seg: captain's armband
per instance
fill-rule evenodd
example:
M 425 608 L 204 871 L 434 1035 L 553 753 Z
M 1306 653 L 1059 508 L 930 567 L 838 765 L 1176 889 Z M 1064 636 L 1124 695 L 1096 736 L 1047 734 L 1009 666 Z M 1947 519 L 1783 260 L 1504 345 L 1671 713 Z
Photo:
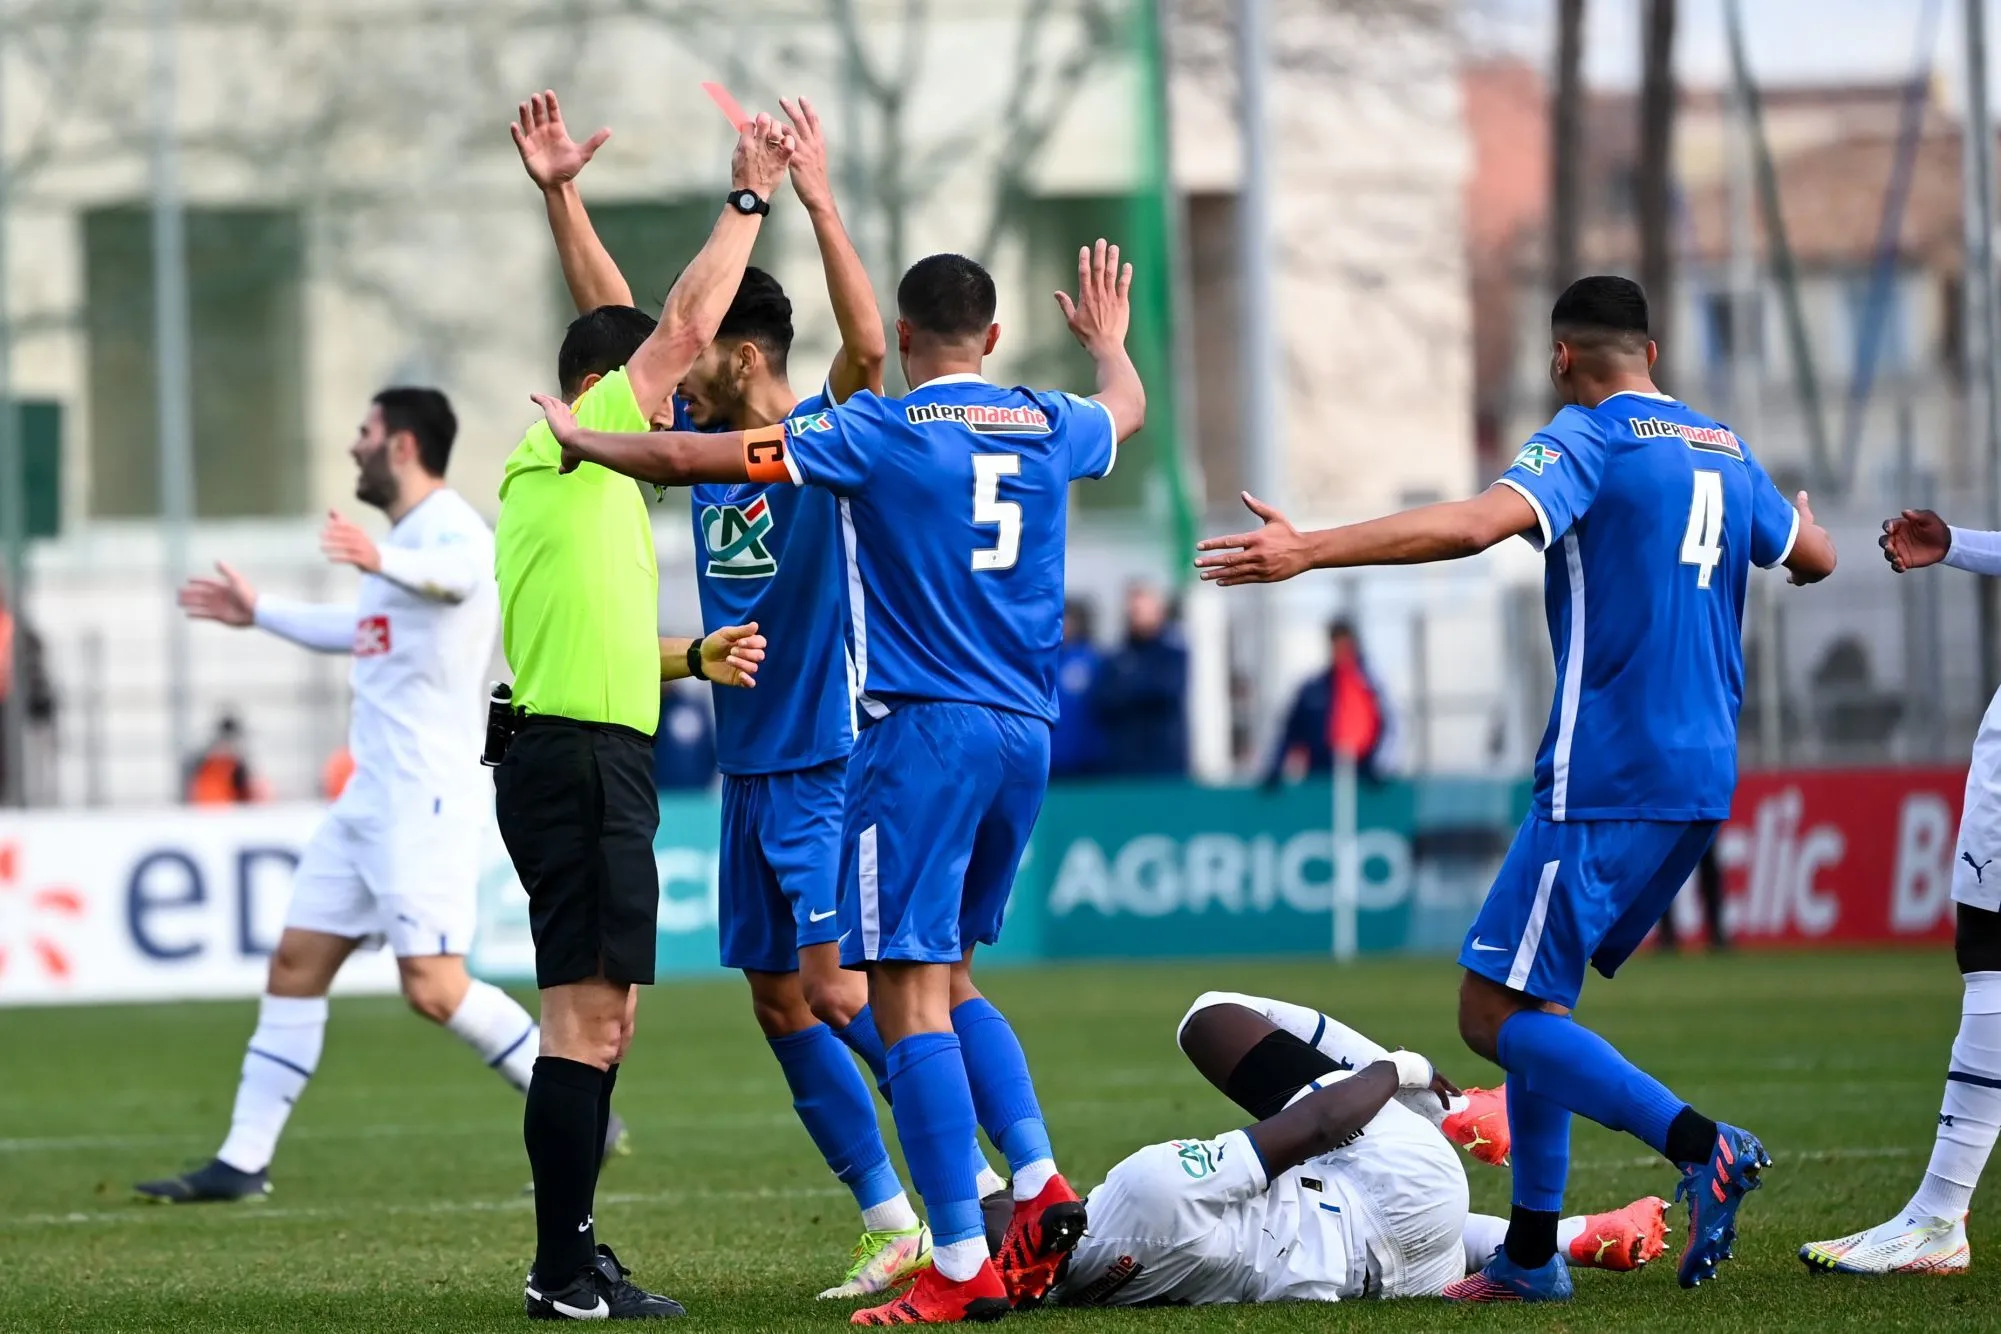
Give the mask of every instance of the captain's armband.
M 763 483 L 797 482 L 789 460 L 785 428 L 782 424 L 755 428 L 744 432 L 744 448 L 747 478 L 752 482 Z

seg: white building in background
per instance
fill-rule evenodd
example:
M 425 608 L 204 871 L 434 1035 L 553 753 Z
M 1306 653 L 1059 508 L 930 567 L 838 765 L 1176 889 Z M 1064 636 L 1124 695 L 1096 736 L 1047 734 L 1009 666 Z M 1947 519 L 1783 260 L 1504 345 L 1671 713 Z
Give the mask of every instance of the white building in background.
M 225 557 L 275 591 L 347 597 L 352 577 L 320 564 L 312 533 L 327 506 L 356 510 L 346 448 L 371 393 L 392 382 L 434 383 L 451 394 L 462 424 L 450 480 L 490 515 L 503 460 L 533 416 L 527 392 L 550 387 L 567 308 L 539 204 L 505 132 L 520 95 L 556 87 L 574 127 L 615 129 L 581 187 L 643 302 L 657 302 L 707 230 L 726 186 L 730 133 L 697 85 L 720 77 L 753 106 L 802 91 L 827 115 L 845 209 L 886 304 L 903 263 L 933 249 L 966 249 L 990 263 L 1003 287 L 998 375 L 1060 381 L 1077 365 L 1047 292 L 1074 272 L 1074 246 L 1126 223 L 1125 195 L 1146 184 L 1147 98 L 1126 0 L 1070 0 L 1026 32 L 1027 0 L 963 0 L 905 33 L 899 5 L 863 2 L 856 50 L 823 3 L 715 3 L 706 22 L 606 0 L 553 8 L 523 0 L 449 0 L 417 8 L 382 0 L 182 0 L 177 107 L 187 214 L 199 519 L 190 551 L 197 568 Z M 143 5 L 85 12 L 55 0 L 25 6 L 5 53 L 5 153 L 12 170 L 6 282 L 16 394 L 41 406 L 39 459 L 59 436 L 60 482 L 42 488 L 53 536 L 34 545 L 29 610 L 45 638 L 62 709 L 37 796 L 66 803 L 161 801 L 174 791 L 162 663 L 170 610 L 158 534 L 147 159 L 149 46 Z M 1449 24 L 1353 16 L 1345 4 L 1276 4 L 1272 197 L 1254 202 L 1274 228 L 1283 339 L 1285 503 L 1303 520 L 1352 517 L 1471 486 L 1469 319 L 1459 211 L 1465 152 Z M 1212 512 L 1230 513 L 1242 476 L 1237 400 L 1235 222 L 1240 204 L 1230 31 L 1210 21 L 1229 7 L 1186 0 L 1170 6 L 1172 182 L 1186 200 L 1186 326 L 1195 364 L 1184 398 Z M 256 635 L 198 626 L 192 635 L 197 735 L 226 707 L 242 715 L 254 759 L 279 796 L 307 796 L 345 728 L 344 665 Z M 1123 579 L 1169 573 L 1159 525 L 1134 522 L 1148 502 L 1149 469 L 1129 464 L 1079 512 L 1073 582 L 1111 614 Z M 809 232 L 782 200 L 756 256 L 795 297 L 795 382 L 812 381 L 836 339 Z M 684 513 L 670 502 L 660 514 L 664 622 L 683 627 L 695 618 Z M 1312 667 L 1322 616 L 1308 610 L 1272 671 L 1283 680 Z

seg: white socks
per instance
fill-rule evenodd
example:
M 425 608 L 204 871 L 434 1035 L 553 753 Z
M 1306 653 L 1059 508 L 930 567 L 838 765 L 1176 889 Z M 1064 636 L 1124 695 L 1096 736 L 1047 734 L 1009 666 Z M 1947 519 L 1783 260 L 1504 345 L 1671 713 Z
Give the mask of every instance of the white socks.
M 1506 1218 L 1471 1213 L 1466 1221 L 1462 1235 L 1468 1275 L 1482 1270 L 1504 1243 L 1509 1224 Z M 1568 1264 L 1571 1244 L 1584 1232 L 1588 1219 L 1582 1215 L 1560 1219 L 1558 1226 L 1558 1253 Z
M 476 978 L 444 1027 L 467 1044 L 518 1091 L 526 1093 L 539 1050 L 539 1027 L 523 1008 L 502 990 Z
M 1034 1200 L 1057 1173 L 1056 1166 L 1051 1158 L 1041 1158 L 1028 1163 L 1015 1172 L 1012 1185 L 1013 1198 L 1018 1202 Z
M 1216 1004 L 1236 1004 L 1263 1015 L 1276 1026 L 1312 1046 L 1347 1069 L 1359 1070 L 1390 1055 L 1389 1050 L 1339 1021 L 1310 1008 L 1285 1001 L 1239 993 L 1209 992 L 1198 998 L 1177 1029 L 1177 1036 L 1198 1011 Z M 1440 1127 L 1455 1107 L 1447 1108 L 1429 1090 L 1402 1090 L 1394 1100 Z
M 982 1156 L 976 1179 L 978 1197 L 983 1200 L 990 1196 L 1007 1188 L 1007 1181 L 986 1162 Z
M 240 1171 L 253 1173 L 267 1168 L 291 1110 L 315 1070 L 322 1051 L 328 1008 L 327 998 L 292 998 L 266 994 L 261 998 L 258 1023 L 246 1051 L 229 1134 L 216 1157 Z
M 902 1232 L 917 1228 L 919 1222 L 906 1192 L 900 1191 L 890 1199 L 862 1210 L 862 1224 L 865 1230 L 871 1232 Z
M 981 1236 L 950 1244 L 934 1245 L 932 1253 L 933 1266 L 945 1277 L 955 1282 L 971 1280 L 990 1255 L 985 1237 Z
M 1923 1183 L 1906 1208 L 1906 1215 L 1956 1219 L 1965 1213 L 2001 1126 L 2001 971 L 1966 973 L 1961 1024 L 1953 1048 L 1934 1149 Z

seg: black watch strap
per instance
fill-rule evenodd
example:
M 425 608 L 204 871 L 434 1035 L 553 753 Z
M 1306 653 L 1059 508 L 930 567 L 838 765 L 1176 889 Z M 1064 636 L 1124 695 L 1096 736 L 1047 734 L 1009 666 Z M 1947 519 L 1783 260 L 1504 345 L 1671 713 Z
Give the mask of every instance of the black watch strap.
M 726 196 L 726 203 L 741 213 L 747 215 L 769 215 L 770 209 L 769 202 L 752 190 L 745 188 L 730 191 Z
M 708 680 L 702 657 L 703 639 L 697 638 L 690 643 L 686 658 L 689 675 L 697 680 Z

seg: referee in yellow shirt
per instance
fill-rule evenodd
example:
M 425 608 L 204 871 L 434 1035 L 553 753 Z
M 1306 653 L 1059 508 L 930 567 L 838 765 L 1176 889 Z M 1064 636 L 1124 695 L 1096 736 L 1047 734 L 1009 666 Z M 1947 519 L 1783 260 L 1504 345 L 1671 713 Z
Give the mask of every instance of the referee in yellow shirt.
M 633 986 L 654 981 L 658 881 L 652 846 L 659 814 L 650 765 L 663 669 L 664 642 L 657 638 L 658 573 L 646 500 L 634 482 L 593 465 L 560 474 L 561 449 L 538 421 L 506 463 L 495 543 L 506 653 L 521 725 L 495 774 L 499 827 L 528 898 L 541 996 L 542 1045 L 527 1096 L 523 1130 L 536 1193 L 537 1251 L 524 1296 L 528 1315 L 543 1318 L 641 1318 L 682 1314 L 680 1304 L 638 1288 L 592 1230 L 596 1178 L 617 1068 L 630 1042 Z M 669 413 L 675 385 L 711 341 L 738 287 L 773 190 L 784 180 L 793 145 L 789 130 L 760 115 L 739 136 L 732 163 L 732 186 L 708 242 L 676 282 L 659 323 L 632 307 L 600 307 L 571 324 L 558 357 L 559 388 L 580 421 L 604 431 L 642 431 Z M 687 651 L 687 671 L 704 675 L 700 641 Z

